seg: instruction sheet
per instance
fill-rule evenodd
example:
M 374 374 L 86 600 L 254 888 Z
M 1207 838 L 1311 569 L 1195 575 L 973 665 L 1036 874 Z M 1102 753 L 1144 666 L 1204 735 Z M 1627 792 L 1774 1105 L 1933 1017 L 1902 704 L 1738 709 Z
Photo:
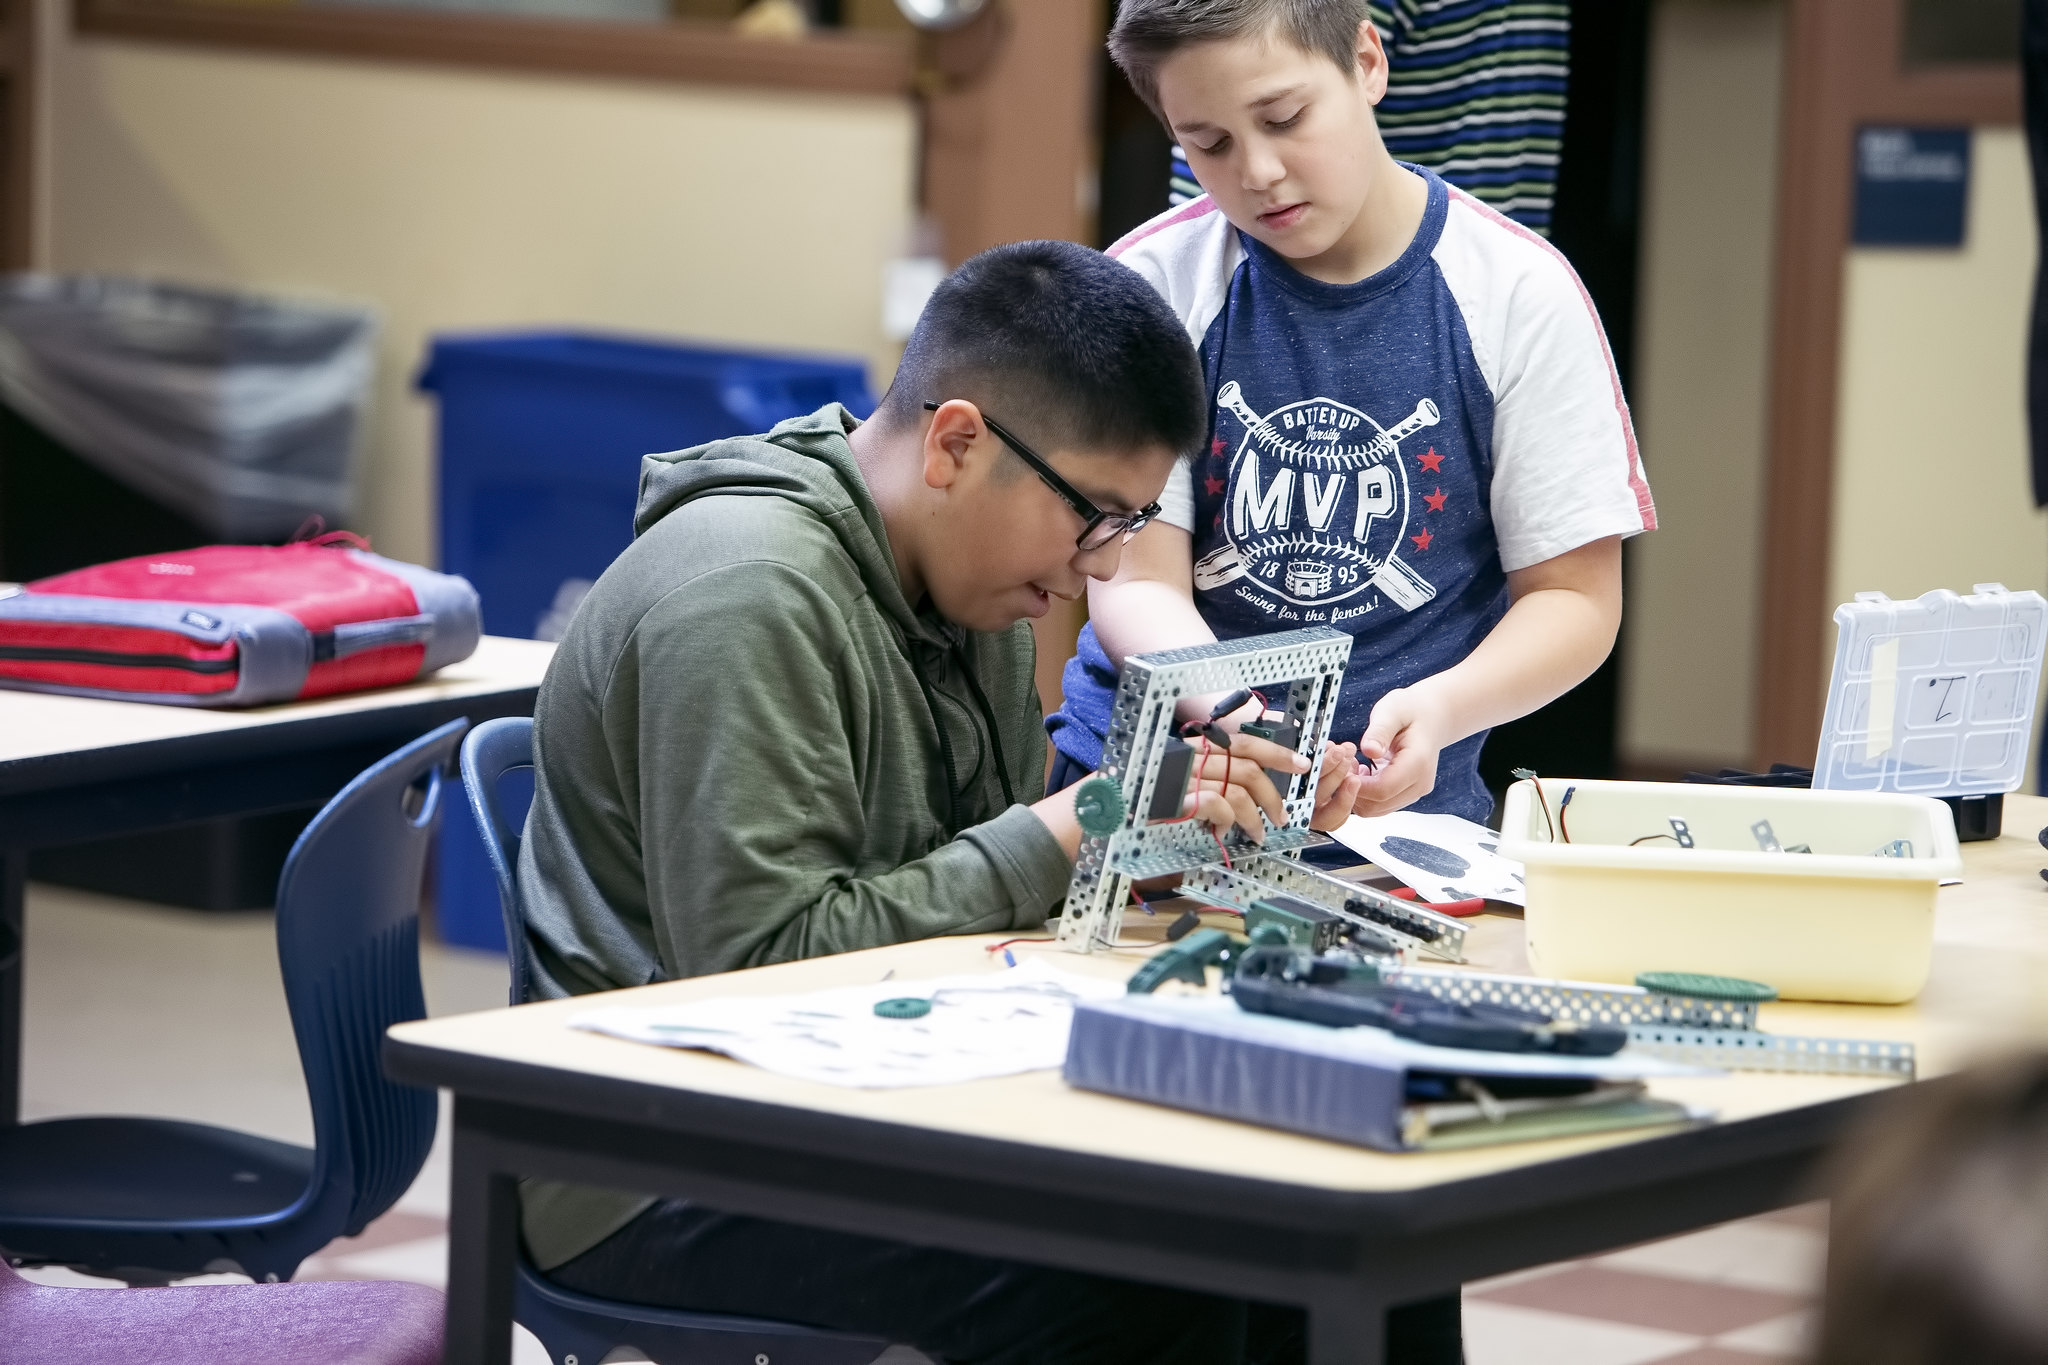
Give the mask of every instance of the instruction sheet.
M 1478 898 L 1524 905 L 1523 864 L 1499 854 L 1500 834 L 1481 825 L 1454 815 L 1403 811 L 1380 817 L 1351 817 L 1332 837 L 1414 889 L 1425 902 L 1446 903 Z
M 716 1052 L 779 1074 L 853 1088 L 892 1088 L 946 1084 L 1060 1067 L 1065 1057 L 1075 1001 L 1115 999 L 1125 993 L 1124 982 L 1084 976 L 1029 959 L 1012 969 L 918 981 L 893 980 L 797 995 L 716 997 L 672 1006 L 612 1006 L 573 1016 L 570 1026 L 642 1043 Z M 908 1000 L 925 1001 L 929 1011 L 910 1018 L 876 1013 L 878 1003 Z

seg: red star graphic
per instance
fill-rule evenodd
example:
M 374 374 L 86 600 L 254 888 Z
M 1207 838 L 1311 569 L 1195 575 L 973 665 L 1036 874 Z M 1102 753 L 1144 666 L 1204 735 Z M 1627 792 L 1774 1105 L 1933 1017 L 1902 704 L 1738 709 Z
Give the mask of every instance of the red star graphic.
M 1205 477 L 1205 486 L 1207 494 L 1211 496 L 1217 496 L 1224 493 L 1226 486 L 1226 481 L 1218 477 Z
M 1428 452 L 1418 457 L 1419 462 L 1423 470 L 1435 473 L 1441 472 L 1443 457 L 1432 448 Z
M 1414 544 L 1417 551 L 1427 551 L 1433 539 L 1432 534 L 1426 529 L 1418 535 L 1409 537 Z
M 1224 454 L 1227 448 L 1225 442 L 1222 438 L 1218 437 L 1212 439 L 1210 450 L 1211 456 L 1220 456 Z
M 1216 528 L 1220 529 L 1223 524 L 1223 515 L 1219 512 L 1213 517 L 1213 523 Z
M 1447 497 L 1439 487 L 1431 494 L 1424 496 L 1424 500 L 1431 512 L 1441 512 L 1444 508 Z M 1210 490 L 1217 493 L 1220 489 Z

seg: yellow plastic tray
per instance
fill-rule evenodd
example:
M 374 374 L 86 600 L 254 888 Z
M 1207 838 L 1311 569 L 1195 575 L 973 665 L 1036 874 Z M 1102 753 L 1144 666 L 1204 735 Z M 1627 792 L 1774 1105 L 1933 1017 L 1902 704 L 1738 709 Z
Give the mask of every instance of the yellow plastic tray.
M 1917 996 L 1929 972 L 1935 900 L 1941 880 L 1960 876 L 1961 862 L 1950 808 L 1933 798 L 1904 795 L 1543 778 L 1549 822 L 1527 779 L 1507 789 L 1501 852 L 1525 864 L 1527 950 L 1538 975 L 1628 983 L 1645 970 L 1706 972 L 1767 982 L 1788 999 L 1895 1004 Z M 1784 846 L 1810 845 L 1812 854 L 1762 852 L 1751 829 L 1765 819 Z M 1674 815 L 1687 823 L 1696 846 L 1685 850 L 1668 838 L 1636 839 L 1671 834 Z M 1875 851 L 1901 838 L 1911 843 L 1912 857 L 1883 857 Z M 1576 788 L 1554 839 L 1565 792 Z

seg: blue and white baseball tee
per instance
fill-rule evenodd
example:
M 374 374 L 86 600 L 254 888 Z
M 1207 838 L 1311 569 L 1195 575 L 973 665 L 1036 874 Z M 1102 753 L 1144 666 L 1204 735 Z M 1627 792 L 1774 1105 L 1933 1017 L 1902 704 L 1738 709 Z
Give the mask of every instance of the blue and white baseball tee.
M 1219 639 L 1328 624 L 1356 637 L 1333 734 L 1356 742 L 1380 696 L 1459 663 L 1507 610 L 1506 575 L 1602 538 L 1654 529 L 1656 518 L 1619 379 L 1595 308 L 1572 268 L 1545 240 L 1418 167 L 1429 202 L 1415 239 L 1394 264 L 1355 285 L 1320 283 L 1233 226 L 1206 195 L 1144 224 L 1108 252 L 1152 281 L 1184 321 L 1202 357 L 1212 408 L 1207 451 L 1172 474 L 1160 518 L 1192 533 L 1196 605 Z M 1047 723 L 1059 750 L 1090 769 L 1099 764 L 1116 674 L 1089 627 L 1064 675 L 1065 704 Z M 1486 819 L 1492 803 L 1476 771 L 1483 732 L 1444 750 L 1435 791 L 1415 807 Z

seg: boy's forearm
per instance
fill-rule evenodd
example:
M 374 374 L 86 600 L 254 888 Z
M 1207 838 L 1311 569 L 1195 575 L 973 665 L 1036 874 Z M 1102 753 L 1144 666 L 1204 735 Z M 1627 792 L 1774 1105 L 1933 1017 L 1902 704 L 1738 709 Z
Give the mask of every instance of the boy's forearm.
M 1120 666 L 1130 655 L 1207 643 L 1215 639 L 1214 632 L 1202 618 L 1191 596 L 1169 584 L 1151 580 L 1131 580 L 1091 586 L 1089 604 L 1098 639 L 1112 663 Z
M 1410 689 L 1441 716 L 1445 745 L 1528 714 L 1556 699 L 1591 675 L 1612 651 L 1620 614 L 1574 589 L 1545 589 L 1519 599 L 1470 656 L 1454 667 L 1414 683 Z
M 1127 548 L 1119 575 L 1106 583 L 1091 583 L 1089 593 L 1090 613 L 1098 641 L 1110 661 L 1119 668 L 1130 655 L 1211 643 L 1217 636 L 1200 614 L 1192 595 L 1192 540 L 1188 532 L 1164 523 L 1153 523 Z M 1182 698 L 1176 709 L 1181 720 L 1206 719 L 1218 696 Z M 1249 707 L 1233 720 L 1251 717 Z

